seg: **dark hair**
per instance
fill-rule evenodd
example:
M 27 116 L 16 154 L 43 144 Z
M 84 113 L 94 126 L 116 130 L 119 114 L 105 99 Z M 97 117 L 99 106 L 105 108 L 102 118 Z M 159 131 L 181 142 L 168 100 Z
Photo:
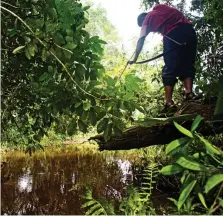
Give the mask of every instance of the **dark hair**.
M 140 26 L 141 27 L 144 20 L 147 14 L 148 13 L 142 13 L 138 16 L 137 20 L 138 26 Z

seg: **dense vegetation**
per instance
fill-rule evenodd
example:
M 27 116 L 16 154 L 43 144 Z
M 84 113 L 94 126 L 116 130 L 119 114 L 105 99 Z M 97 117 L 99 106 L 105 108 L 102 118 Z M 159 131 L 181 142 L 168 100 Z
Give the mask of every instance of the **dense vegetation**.
M 3 140 L 10 141 L 13 137 L 7 136 L 12 129 L 16 130 L 20 133 L 13 141 L 23 142 L 18 137 L 28 139 L 26 143 L 38 143 L 51 125 L 55 121 L 57 132 L 66 133 L 71 136 L 77 131 L 87 132 L 89 126 L 96 126 L 97 122 L 97 132 L 104 132 L 104 135 L 108 140 L 113 130 L 118 135 L 124 127 L 124 119 L 129 118 L 136 109 L 144 110 L 136 104 L 137 100 L 133 92 L 137 90 L 140 94 L 140 79 L 136 77 L 134 72 L 128 74 L 122 82 L 118 77 L 112 77 L 105 74 L 105 69 L 101 62 L 103 52 L 103 48 L 106 43 L 97 36 L 91 36 L 84 28 L 88 22 L 85 16 L 88 6 L 83 7 L 82 4 L 75 1 L 22 1 L 14 6 L 3 2 L 2 11 L 2 46 L 3 50 L 2 55 L 2 86 L 3 90 L 2 101 L 2 122 Z
M 137 117 L 155 117 L 158 112 L 163 99 L 161 94 L 163 90 L 160 86 L 161 80 L 159 69 L 163 65 L 159 63 L 156 68 L 151 65 L 134 66 L 122 73 L 128 58 L 116 45 L 119 39 L 117 33 L 111 23 L 107 20 L 105 11 L 101 8 L 91 8 L 87 5 L 93 3 L 84 4 L 77 0 L 21 0 L 14 3 L 2 1 L 1 9 L 2 23 L 2 98 L 1 114 L 2 122 L 2 140 L 4 145 L 14 148 L 21 147 L 30 152 L 38 147 L 42 148 L 40 142 L 48 132 L 66 137 L 70 137 L 81 132 L 85 133 L 92 132 L 103 133 L 105 141 L 109 140 L 112 134 L 119 136 L 125 128 L 132 124 Z M 163 168 L 160 172 L 164 174 L 177 176 L 181 181 L 181 191 L 179 199 L 173 200 L 177 207 L 176 211 L 183 214 L 206 213 L 210 214 L 215 213 L 221 214 L 223 203 L 221 196 L 223 176 L 222 154 L 221 150 L 216 148 L 195 131 L 202 119 L 198 116 L 189 131 L 175 123 L 176 127 L 188 137 L 173 142 L 167 146 L 166 153 L 173 157 L 174 164 Z M 216 109 L 216 119 L 222 120 L 223 94 L 222 88 L 223 62 L 223 4 L 221 0 L 192 0 L 188 11 L 186 7 L 186 1 L 182 0 L 173 5 L 186 13 L 195 26 L 198 38 L 197 73 L 195 83 L 195 92 L 209 99 L 218 98 L 218 103 Z M 119 213 L 132 214 L 154 214 L 152 204 L 145 208 L 145 203 L 150 203 L 151 189 L 154 180 L 147 175 L 153 172 L 157 174 L 158 167 L 146 168 L 147 184 L 144 191 L 132 190 L 128 198 L 122 202 Z M 99 209 L 99 213 L 106 213 L 105 209 L 97 207 L 101 204 L 94 200 L 91 194 L 91 190 L 87 190 L 88 204 L 84 204 L 85 208 L 91 206 L 89 212 L 94 214 L 94 209 Z M 147 9 L 159 1 L 153 0 L 143 0 L 141 5 Z M 177 84 L 175 94 L 175 99 L 180 101 L 181 89 L 181 84 Z M 171 4 L 176 1 L 167 0 L 159 2 Z M 143 56 L 148 57 L 147 53 L 142 53 Z M 105 22 L 99 22 L 101 18 Z M 129 206 L 129 202 L 135 205 Z

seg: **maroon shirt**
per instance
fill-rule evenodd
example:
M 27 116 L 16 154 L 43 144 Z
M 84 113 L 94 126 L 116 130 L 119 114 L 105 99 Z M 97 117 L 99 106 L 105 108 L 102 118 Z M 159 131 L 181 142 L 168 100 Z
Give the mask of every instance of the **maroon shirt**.
M 164 35 L 166 35 L 175 28 L 181 23 L 190 23 L 188 24 L 192 23 L 178 10 L 165 4 L 159 4 L 155 6 L 151 12 L 149 12 L 143 22 L 142 27 L 145 26 L 143 27 L 148 26 L 146 27 L 146 31 L 147 35 L 149 32 L 158 32 Z

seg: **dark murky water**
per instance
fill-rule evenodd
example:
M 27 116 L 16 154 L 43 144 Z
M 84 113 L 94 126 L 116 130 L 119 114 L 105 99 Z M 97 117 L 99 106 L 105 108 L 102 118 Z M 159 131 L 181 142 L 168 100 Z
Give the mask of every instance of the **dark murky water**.
M 44 214 L 83 215 L 84 211 L 81 207 L 84 201 L 83 196 L 86 185 L 91 185 L 93 188 L 93 193 L 95 198 L 102 197 L 109 199 L 118 200 L 124 192 L 124 187 L 133 181 L 133 177 L 131 164 L 128 160 L 115 159 L 112 157 L 107 157 L 102 154 L 75 154 L 59 153 L 52 155 L 49 154 L 29 157 L 27 156 L 13 157 L 7 158 L 7 165 L 2 171 L 2 177 L 10 176 L 9 180 L 1 185 L 1 214 L 27 214 L 31 215 L 38 214 Z

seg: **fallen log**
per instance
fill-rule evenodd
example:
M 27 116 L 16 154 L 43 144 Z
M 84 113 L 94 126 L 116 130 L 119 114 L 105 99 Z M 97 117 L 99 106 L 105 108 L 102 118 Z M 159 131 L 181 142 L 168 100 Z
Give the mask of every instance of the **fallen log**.
M 184 104 L 180 107 L 176 114 L 181 116 L 175 116 L 167 118 L 147 118 L 140 122 L 137 122 L 138 126 L 132 127 L 123 132 L 122 136 L 113 135 L 109 141 L 105 142 L 103 135 L 104 134 L 100 134 L 90 138 L 89 140 L 95 140 L 99 145 L 101 150 L 128 150 L 130 149 L 146 147 L 154 145 L 158 145 L 167 144 L 176 139 L 180 138 L 184 136 L 182 133 L 177 130 L 173 123 L 174 120 L 184 127 L 190 130 L 191 125 L 197 114 L 203 115 L 204 119 L 209 121 L 202 122 L 197 130 L 201 135 L 206 136 L 223 133 L 223 121 L 211 121 L 214 111 L 214 105 L 209 103 L 210 104 L 205 104 L 204 101 L 191 101 L 190 103 Z M 186 113 L 194 113 L 187 115 L 181 115 Z

